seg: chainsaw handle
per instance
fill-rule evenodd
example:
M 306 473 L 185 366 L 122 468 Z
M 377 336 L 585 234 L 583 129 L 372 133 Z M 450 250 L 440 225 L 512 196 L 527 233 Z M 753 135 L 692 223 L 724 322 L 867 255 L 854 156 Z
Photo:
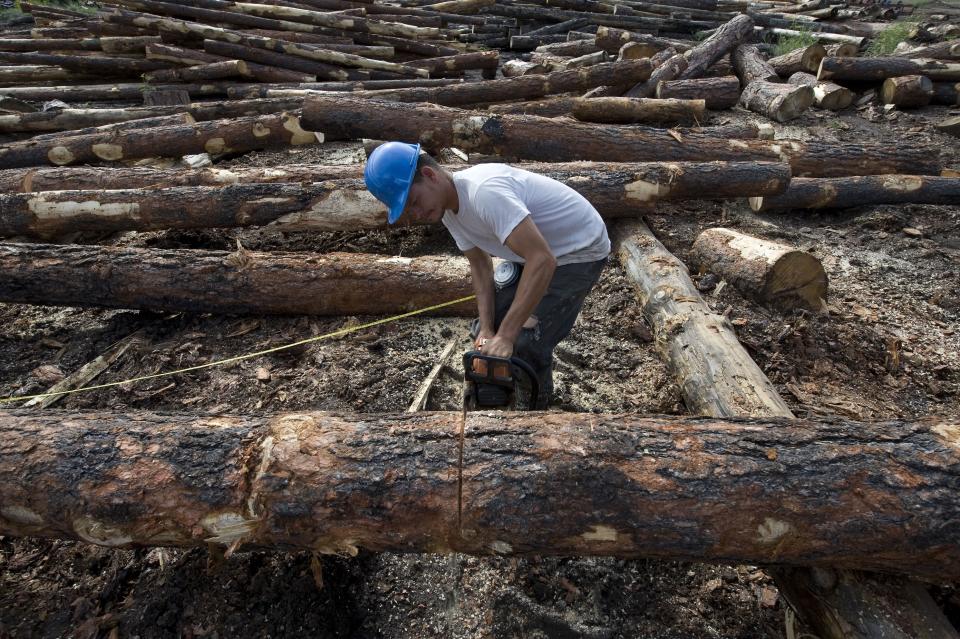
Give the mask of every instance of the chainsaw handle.
M 492 383 L 499 383 L 494 373 L 496 364 L 503 364 L 511 368 L 511 374 L 516 368 L 524 372 L 531 384 L 531 405 L 536 405 L 540 395 L 540 382 L 539 378 L 530 364 L 516 356 L 506 358 L 495 356 L 485 355 L 478 351 L 468 351 L 463 357 L 465 372 L 484 376 L 486 381 Z M 472 365 L 479 360 L 489 361 L 486 374 L 477 370 Z

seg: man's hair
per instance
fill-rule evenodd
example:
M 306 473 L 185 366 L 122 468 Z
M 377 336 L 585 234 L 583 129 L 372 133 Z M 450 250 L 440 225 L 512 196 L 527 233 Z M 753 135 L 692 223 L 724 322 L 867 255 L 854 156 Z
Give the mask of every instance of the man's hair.
M 414 183 L 421 181 L 423 178 L 421 171 L 424 167 L 429 167 L 439 172 L 443 172 L 444 170 L 440 164 L 429 154 L 425 152 L 421 152 L 419 156 L 414 176 Z

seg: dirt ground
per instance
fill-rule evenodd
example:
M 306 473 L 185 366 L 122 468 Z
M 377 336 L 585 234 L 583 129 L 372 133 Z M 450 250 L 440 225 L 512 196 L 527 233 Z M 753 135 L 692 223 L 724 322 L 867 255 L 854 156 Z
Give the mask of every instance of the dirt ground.
M 425 637 L 634 638 L 779 638 L 788 636 L 785 607 L 768 575 L 756 567 L 584 558 L 484 558 L 361 553 L 355 558 L 315 557 L 305 553 L 240 552 L 225 560 L 200 549 L 111 550 L 81 543 L 0 537 L 0 637 L 358 637 L 405 639 Z M 960 401 L 960 206 L 867 206 L 838 212 L 753 214 L 744 201 L 671 203 L 647 212 L 647 220 L 666 246 L 683 260 L 699 230 L 721 225 L 809 249 L 822 260 L 831 282 L 827 307 L 821 312 L 779 312 L 756 305 L 710 275 L 693 274 L 711 307 L 728 315 L 744 345 L 798 416 L 840 415 L 860 419 L 959 413 Z M 254 413 L 296 410 L 402 411 L 450 338 L 467 344 L 465 319 L 414 318 L 237 364 L 65 397 L 58 408 Z M 364 317 L 238 317 L 0 304 L 0 396 L 41 392 L 127 336 L 136 335 L 136 345 L 96 381 L 101 384 L 276 346 L 362 322 Z M 556 410 L 684 414 L 683 399 L 650 343 L 650 334 L 622 268 L 613 261 L 590 296 L 571 337 L 557 348 Z M 258 229 L 160 232 L 77 238 L 83 242 L 131 246 L 234 249 L 238 240 L 246 249 L 322 252 L 335 250 L 409 256 L 457 252 L 443 227 L 355 233 L 269 234 Z M 836 115 L 815 111 L 778 129 L 778 136 L 938 146 L 960 168 L 960 142 L 929 127 L 950 112 L 942 106 L 892 114 L 871 105 Z M 221 162 L 220 166 L 363 161 L 361 145 L 340 143 L 289 151 L 253 153 Z M 448 366 L 430 398 L 429 410 L 460 409 L 460 372 Z M 956 623 L 960 611 L 948 585 L 933 592 Z M 716 124 L 756 117 L 738 110 L 713 115 Z

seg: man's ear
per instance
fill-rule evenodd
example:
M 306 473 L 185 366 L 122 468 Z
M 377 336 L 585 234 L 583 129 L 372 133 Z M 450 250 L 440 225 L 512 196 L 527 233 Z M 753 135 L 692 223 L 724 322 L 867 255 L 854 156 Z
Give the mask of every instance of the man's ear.
M 421 174 L 428 180 L 433 183 L 438 182 L 439 176 L 439 172 L 432 167 L 428 166 L 421 167 Z

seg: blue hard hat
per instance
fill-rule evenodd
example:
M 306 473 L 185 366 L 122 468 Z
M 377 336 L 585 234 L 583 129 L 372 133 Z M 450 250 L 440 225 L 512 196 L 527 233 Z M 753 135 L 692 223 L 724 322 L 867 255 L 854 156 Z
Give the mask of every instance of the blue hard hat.
M 387 142 L 375 148 L 368 158 L 364 172 L 365 184 L 369 191 L 388 207 L 388 221 L 391 225 L 396 222 L 403 212 L 414 177 L 420 152 L 420 145 L 400 142 Z

